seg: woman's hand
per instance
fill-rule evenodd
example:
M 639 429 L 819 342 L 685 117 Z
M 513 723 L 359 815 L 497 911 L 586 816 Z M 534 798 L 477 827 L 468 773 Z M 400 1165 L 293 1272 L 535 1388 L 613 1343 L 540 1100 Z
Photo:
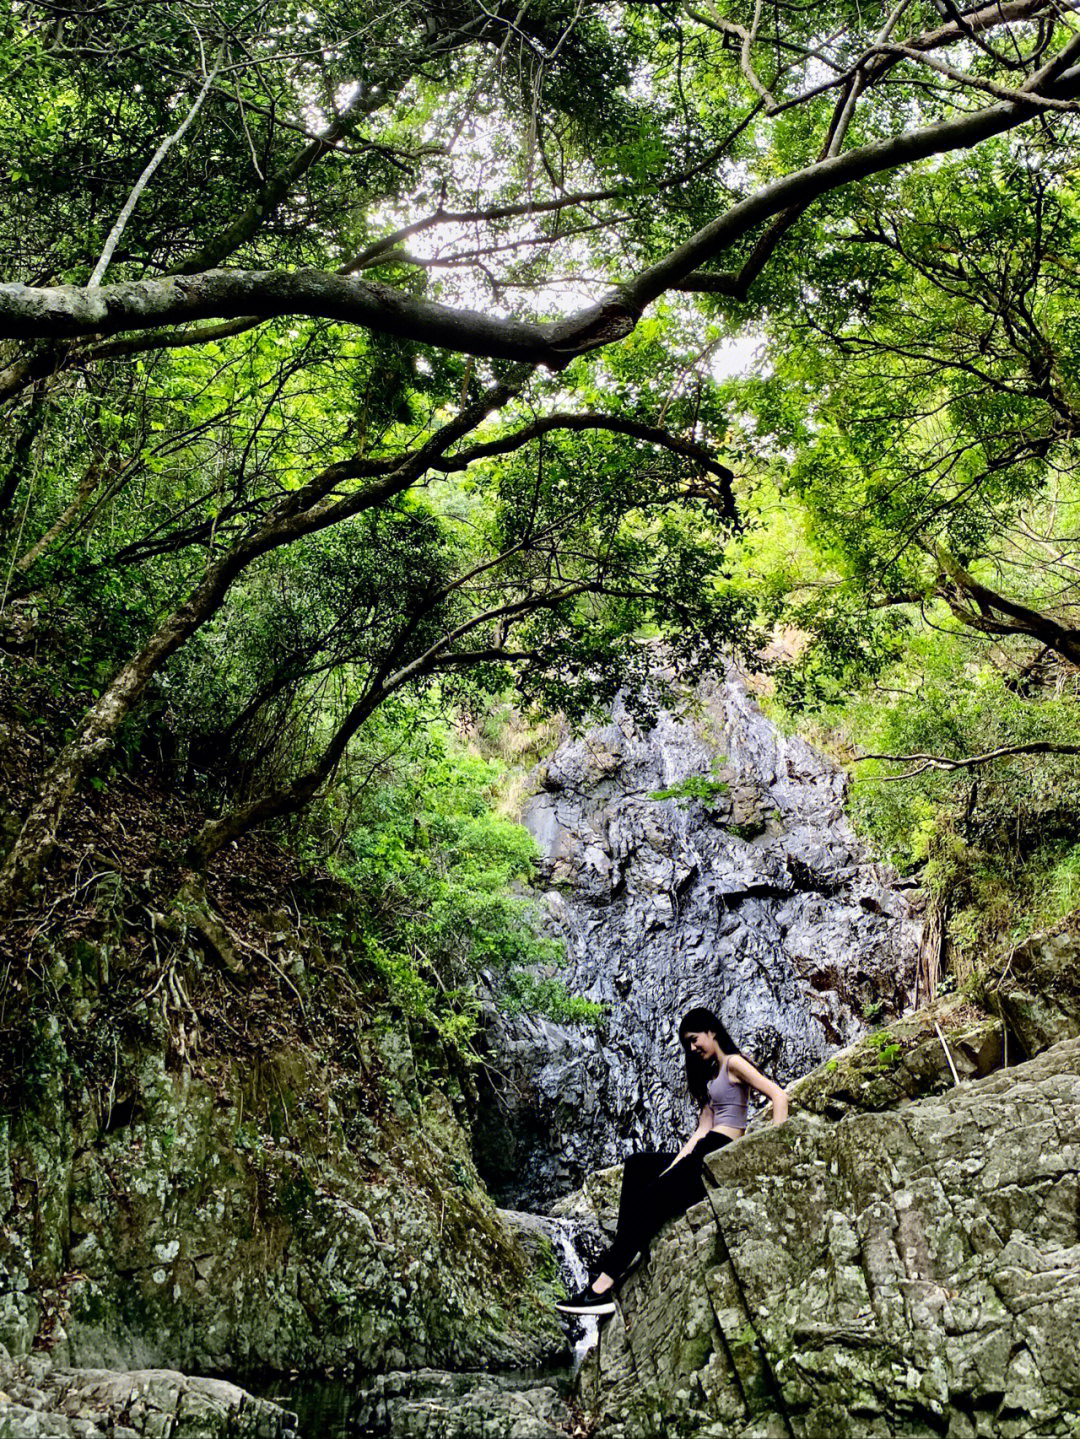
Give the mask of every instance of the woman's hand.
M 785 1090 L 760 1072 L 743 1055 L 735 1054 L 728 1060 L 728 1073 L 742 1080 L 771 1100 L 773 1109 L 772 1120 L 774 1124 L 782 1124 L 788 1118 L 788 1097 Z
M 702 1109 L 696 1130 L 683 1145 L 672 1162 L 662 1173 L 665 1173 L 691 1152 L 697 1142 L 707 1134 L 711 1132 L 714 1126 L 714 1118 L 712 1108 L 706 1104 Z

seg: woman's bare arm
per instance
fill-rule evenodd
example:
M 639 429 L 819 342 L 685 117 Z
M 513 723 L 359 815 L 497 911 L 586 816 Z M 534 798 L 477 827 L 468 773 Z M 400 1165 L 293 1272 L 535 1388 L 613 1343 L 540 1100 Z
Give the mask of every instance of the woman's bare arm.
M 728 1073 L 745 1082 L 771 1100 L 773 1109 L 773 1123 L 780 1124 L 788 1117 L 788 1097 L 785 1090 L 760 1072 L 744 1056 L 732 1055 L 728 1062 Z

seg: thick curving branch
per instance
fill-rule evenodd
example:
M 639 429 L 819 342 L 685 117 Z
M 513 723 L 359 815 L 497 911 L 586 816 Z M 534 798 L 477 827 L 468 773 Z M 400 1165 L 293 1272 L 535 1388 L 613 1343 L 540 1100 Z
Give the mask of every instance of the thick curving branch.
M 977 580 L 940 544 L 934 551 L 945 575 L 954 588 L 939 585 L 939 592 L 957 618 L 970 627 L 982 632 L 1001 635 L 1025 635 L 1037 641 L 1074 665 L 1080 666 L 1080 630 L 1062 625 L 1052 617 L 997 592 Z M 1004 620 L 996 619 L 994 613 L 1008 617 Z
M 708 449 L 659 427 L 623 417 L 593 412 L 577 413 L 555 412 L 493 441 L 473 446 L 438 461 L 432 468 L 445 473 L 460 470 L 479 460 L 512 452 L 532 440 L 557 430 L 580 432 L 598 430 L 621 434 L 667 450 L 698 465 L 718 481 L 717 494 L 722 512 L 734 524 L 738 524 L 739 516 L 732 488 L 734 472 L 716 459 Z
M 0 338 L 57 339 L 114 335 L 130 329 L 155 329 L 207 319 L 226 320 L 242 316 L 265 318 L 291 314 L 330 318 L 463 353 L 522 362 L 560 371 L 575 357 L 627 336 L 649 304 L 716 260 L 751 231 L 792 207 L 800 207 L 849 184 L 944 153 L 968 148 L 1046 113 L 1037 96 L 1007 101 L 835 155 L 766 184 L 596 304 L 560 322 L 540 324 L 457 309 L 413 297 L 385 285 L 316 270 L 286 272 L 226 270 L 109 285 L 90 291 L 71 286 L 37 288 L 19 284 L 0 285 Z M 1080 65 L 1047 78 L 1045 94 L 1065 101 L 1080 97 Z M 1066 46 L 1069 61 L 1080 57 L 1080 36 Z
M 391 458 L 373 460 L 353 459 L 328 466 L 304 486 L 282 498 L 251 532 L 240 538 L 209 566 L 202 581 L 118 674 L 87 713 L 76 734 L 56 759 L 0 873 L 0 921 L 10 916 L 27 889 L 35 883 L 54 844 L 61 819 L 83 776 L 107 756 L 120 723 L 135 709 L 154 673 L 217 612 L 237 578 L 259 557 L 389 501 L 430 471 L 458 471 L 481 459 L 510 452 L 555 429 L 606 429 L 654 443 L 698 464 L 718 479 L 723 511 L 734 520 L 735 508 L 730 486 L 733 474 L 702 447 L 653 426 L 615 416 L 557 414 L 532 422 L 495 441 L 474 445 L 447 456 L 485 417 L 518 394 L 528 375 L 519 371 L 507 382 L 495 386 L 437 431 L 423 447 Z M 341 486 L 361 478 L 371 481 L 361 489 L 341 493 Z M 401 684 L 414 672 L 400 674 Z
M 704 265 L 716 260 L 744 235 L 786 209 L 808 203 L 846 185 L 944 153 L 968 148 L 1025 123 L 1043 111 L 1036 101 L 1020 100 L 1003 102 L 932 125 L 857 147 L 775 180 L 732 208 L 622 287 L 619 293 L 629 312 L 637 314 Z M 1047 85 L 1047 93 L 1055 98 L 1074 99 L 1080 96 L 1080 66 L 1074 65 Z M 1080 36 L 1069 43 L 1070 59 L 1080 58 Z
M 540 363 L 555 357 L 544 326 L 493 317 L 417 299 L 387 285 L 318 270 L 252 271 L 215 269 L 195 275 L 119 283 L 89 290 L 74 286 L 38 288 L 16 284 L 0 285 L 0 338 L 55 339 L 113 335 L 131 329 L 156 329 L 208 319 L 230 319 L 243 316 L 261 320 L 288 315 L 305 315 L 350 322 L 363 327 L 452 349 L 503 359 Z
M 418 676 L 452 668 L 456 659 L 462 663 L 478 663 L 485 659 L 512 662 L 532 658 L 530 652 L 512 653 L 497 645 L 455 657 L 451 647 L 459 639 L 496 622 L 555 607 L 579 595 L 599 588 L 593 581 L 562 585 L 552 592 L 503 605 L 470 618 L 441 637 L 427 651 L 395 671 L 377 676 L 346 714 L 320 756 L 308 769 L 287 783 L 275 787 L 215 819 L 207 821 L 189 847 L 185 860 L 194 868 L 203 869 L 222 848 L 257 825 L 303 810 L 337 769 L 352 739 L 374 712 L 392 695 Z

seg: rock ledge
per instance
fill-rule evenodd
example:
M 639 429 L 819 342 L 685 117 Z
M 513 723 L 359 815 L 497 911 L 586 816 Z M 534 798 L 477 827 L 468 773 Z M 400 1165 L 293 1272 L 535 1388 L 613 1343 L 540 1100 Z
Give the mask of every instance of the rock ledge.
M 166 1369 L 128 1371 L 55 1369 L 40 1355 L 21 1364 L 0 1366 L 0 1439 L 135 1439 L 273 1439 L 297 1439 L 297 1416 L 224 1380 L 188 1376 Z

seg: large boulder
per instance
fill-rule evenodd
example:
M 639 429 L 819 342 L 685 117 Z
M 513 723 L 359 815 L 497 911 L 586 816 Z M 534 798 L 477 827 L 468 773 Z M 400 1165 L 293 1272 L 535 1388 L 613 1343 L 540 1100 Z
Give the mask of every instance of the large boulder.
M 225 1372 L 354 1367 L 370 1371 L 434 1364 L 451 1367 L 531 1364 L 564 1351 L 565 1338 L 548 1301 L 557 1279 L 549 1251 L 538 1264 L 502 1217 L 477 1176 L 468 1141 L 446 1097 L 429 1082 L 421 1090 L 408 1037 L 397 1027 L 357 1036 L 362 1058 L 347 1068 L 332 1067 L 302 1047 L 271 1048 L 254 1064 L 208 1057 L 195 1066 L 166 1064 L 166 1043 L 154 1040 L 120 1054 L 118 1092 L 104 1108 L 85 1090 L 54 1020 L 38 1035 L 41 1083 L 16 1115 L 0 1124 L 0 1341 L 17 1357 L 44 1347 L 71 1366 Z
M 0 1363 L 0 1439 L 158 1439 L 167 1435 L 171 1439 L 297 1439 L 296 1416 L 270 1401 L 257 1398 L 235 1384 L 220 1379 L 191 1377 L 169 1370 L 147 1370 L 122 1373 L 102 1370 L 68 1370 L 55 1368 L 41 1355 L 24 1364 Z
M 1033 933 L 1013 950 L 987 997 L 1004 1017 L 1026 1053 L 1035 1054 L 1050 1045 L 1080 1034 L 1080 918 L 1074 914 L 1052 931 Z
M 1080 1040 L 1067 1040 L 1023 1064 L 886 1112 L 848 1112 L 838 1123 L 804 1110 L 783 1125 L 753 1134 L 710 1158 L 710 1198 L 664 1230 L 653 1245 L 651 1263 L 629 1279 L 616 1314 L 579 1381 L 579 1393 L 602 1439 L 695 1436 L 723 1439 L 794 1435 L 807 1439 L 934 1435 L 955 1439 L 1073 1435 L 1080 1427 Z
M 565 1439 L 574 1430 L 573 1417 L 555 1380 L 493 1373 L 420 1371 L 380 1375 L 358 1395 L 349 1416 L 351 1433 L 390 1436 L 394 1439 Z

